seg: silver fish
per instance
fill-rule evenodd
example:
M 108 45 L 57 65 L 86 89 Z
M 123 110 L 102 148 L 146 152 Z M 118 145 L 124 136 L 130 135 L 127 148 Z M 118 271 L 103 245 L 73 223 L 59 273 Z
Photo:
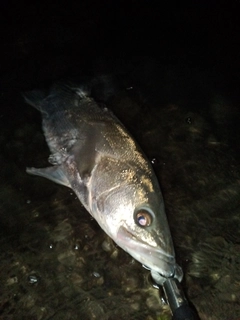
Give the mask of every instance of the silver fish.
M 41 111 L 43 122 L 43 129 L 51 154 L 48 161 L 54 166 L 43 168 L 27 168 L 28 173 L 41 176 L 68 187 L 72 189 L 88 212 L 94 217 L 102 229 L 123 249 L 133 257 L 151 270 L 160 274 L 164 277 L 182 277 L 181 268 L 175 263 L 175 255 L 164 207 L 163 197 L 156 177 L 150 163 L 141 151 L 139 147 L 119 120 L 106 108 L 102 107 L 81 87 L 68 83 L 62 84 L 58 83 L 52 86 L 50 92 L 46 94 L 40 91 L 33 91 L 25 94 L 25 101 Z

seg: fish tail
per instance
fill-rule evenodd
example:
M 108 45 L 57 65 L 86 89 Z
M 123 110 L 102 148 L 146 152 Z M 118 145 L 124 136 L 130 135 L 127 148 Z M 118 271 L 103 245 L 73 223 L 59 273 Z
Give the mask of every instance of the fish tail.
M 105 102 L 114 95 L 115 95 L 117 90 L 115 81 L 111 75 L 101 75 L 87 81 L 82 81 L 79 83 L 74 82 L 70 80 L 60 80 L 53 84 L 49 91 L 39 90 L 28 91 L 23 93 L 23 96 L 26 102 L 40 111 L 44 114 L 48 115 L 56 110 L 60 110 L 65 109 L 67 105 L 75 105 L 75 101 L 79 100 L 83 100 L 89 98 L 94 98 L 98 102 Z
M 39 90 L 28 91 L 23 93 L 23 96 L 26 102 L 37 109 L 43 114 L 48 115 L 57 110 L 59 111 L 66 108 L 66 106 L 73 105 L 75 101 L 79 99 L 81 100 L 86 98 L 90 96 L 88 90 L 84 86 L 80 86 L 73 83 L 69 81 L 59 81 L 52 85 L 49 91 Z
M 22 93 L 23 96 L 26 102 L 27 103 L 40 111 L 44 111 L 42 109 L 42 104 L 44 100 L 47 96 L 46 92 L 45 92 L 42 90 L 32 90 L 34 91 L 29 91 Z

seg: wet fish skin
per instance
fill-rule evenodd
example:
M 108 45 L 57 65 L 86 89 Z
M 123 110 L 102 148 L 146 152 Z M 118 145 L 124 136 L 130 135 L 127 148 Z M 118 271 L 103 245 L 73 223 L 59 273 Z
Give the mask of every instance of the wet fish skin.
M 177 271 L 181 279 L 181 272 L 175 261 L 175 255 L 164 207 L 163 199 L 158 182 L 150 163 L 122 124 L 109 109 L 102 107 L 91 97 L 87 91 L 80 86 L 69 83 L 57 83 L 46 93 L 39 91 L 33 91 L 25 94 L 25 100 L 41 112 L 43 121 L 42 125 L 45 137 L 51 152 L 49 159 L 52 166 L 47 168 L 27 168 L 28 173 L 41 176 L 71 188 L 76 194 L 83 205 L 96 220 L 104 231 L 121 247 L 141 263 L 167 277 L 173 276 Z M 143 219 L 145 224 L 145 217 L 151 222 L 148 226 L 141 225 Z

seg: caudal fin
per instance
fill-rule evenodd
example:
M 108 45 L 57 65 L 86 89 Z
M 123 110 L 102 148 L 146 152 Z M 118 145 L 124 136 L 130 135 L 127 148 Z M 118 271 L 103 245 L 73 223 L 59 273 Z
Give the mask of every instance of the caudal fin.
M 28 91 L 23 93 L 23 96 L 26 102 L 30 105 L 42 112 L 42 106 L 43 102 L 46 97 L 47 96 L 45 92 L 40 90 L 34 90 L 32 91 Z

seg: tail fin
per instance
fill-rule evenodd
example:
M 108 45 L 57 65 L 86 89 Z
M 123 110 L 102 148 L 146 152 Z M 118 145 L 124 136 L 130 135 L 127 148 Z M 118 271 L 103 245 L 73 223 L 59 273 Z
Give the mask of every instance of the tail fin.
M 89 92 L 82 86 L 80 86 L 69 81 L 58 81 L 51 86 L 49 90 L 45 91 L 41 90 L 35 90 L 23 93 L 23 96 L 26 102 L 37 109 L 43 114 L 48 115 L 55 111 L 64 109 L 67 105 L 71 106 L 76 104 L 76 99 L 84 99 L 89 96 Z
M 49 91 L 40 90 L 36 90 L 23 93 L 23 96 L 26 102 L 37 109 L 43 113 L 48 114 L 57 109 L 61 110 L 61 109 L 65 108 L 67 104 L 75 104 L 75 99 L 84 99 L 90 97 L 94 98 L 97 102 L 105 102 L 114 95 L 116 94 L 117 90 L 116 82 L 112 75 L 102 75 L 94 78 L 79 82 L 69 80 L 71 79 L 57 81 L 52 85 Z
M 29 91 L 25 92 L 22 94 L 26 102 L 30 105 L 34 107 L 40 111 L 42 111 L 42 107 L 41 107 L 43 102 L 47 95 L 44 91 L 38 90 L 32 90 L 34 91 Z

